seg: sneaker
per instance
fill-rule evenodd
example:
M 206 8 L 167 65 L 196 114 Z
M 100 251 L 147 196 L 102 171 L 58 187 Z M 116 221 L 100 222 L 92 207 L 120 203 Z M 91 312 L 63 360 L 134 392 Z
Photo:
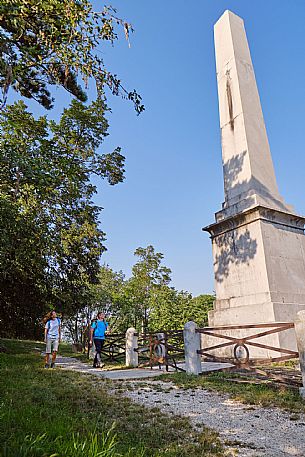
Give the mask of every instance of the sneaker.
M 46 369 L 50 368 L 50 365 L 49 364 L 45 364 L 44 368 Z
M 102 364 L 101 362 L 100 367 L 102 370 L 105 366 L 105 364 L 103 363 Z
M 51 364 L 51 368 L 55 368 L 55 362 L 52 362 Z

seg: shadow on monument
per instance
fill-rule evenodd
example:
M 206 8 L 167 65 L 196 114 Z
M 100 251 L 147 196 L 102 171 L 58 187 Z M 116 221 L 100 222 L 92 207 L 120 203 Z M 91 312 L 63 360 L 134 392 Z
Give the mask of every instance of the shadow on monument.
M 225 201 L 224 206 L 225 208 L 230 206 L 230 201 L 229 194 L 235 199 L 240 197 L 239 205 L 243 203 L 242 208 L 248 208 L 256 202 L 251 195 L 256 194 L 262 197 L 266 202 L 268 204 L 275 209 L 286 211 L 284 212 L 292 210 L 287 206 L 281 200 L 277 199 L 263 183 L 253 176 L 248 180 L 239 181 L 238 178 L 243 169 L 246 165 L 244 162 L 247 155 L 247 150 L 237 154 L 228 160 L 223 166 Z
M 219 236 L 215 240 L 220 254 L 216 255 L 214 265 L 215 277 L 218 282 L 222 282 L 229 274 L 230 269 L 234 265 L 238 265 L 242 263 L 249 263 L 249 260 L 254 258 L 257 251 L 257 240 L 252 239 L 248 230 L 236 237 L 236 231 L 232 230 Z
M 245 150 L 229 159 L 223 166 L 224 172 L 224 179 L 225 201 L 223 205 L 223 210 L 216 214 L 216 221 L 218 215 L 222 215 L 220 220 L 227 219 L 240 213 L 256 206 L 258 201 L 254 198 L 254 194 L 262 198 L 264 206 L 277 210 L 286 212 L 290 210 L 282 201 L 273 196 L 270 190 L 256 178 L 252 177 L 248 180 L 240 180 L 239 178 L 247 165 L 246 161 L 247 151 Z M 252 238 L 248 229 L 246 229 L 241 233 L 240 229 L 236 230 L 233 223 L 231 229 L 213 239 L 217 246 L 218 253 L 214 260 L 214 266 L 215 278 L 217 282 L 221 282 L 228 276 L 232 266 L 247 263 L 256 255 L 258 245 L 256 240 Z M 226 213 L 226 208 L 231 209 Z

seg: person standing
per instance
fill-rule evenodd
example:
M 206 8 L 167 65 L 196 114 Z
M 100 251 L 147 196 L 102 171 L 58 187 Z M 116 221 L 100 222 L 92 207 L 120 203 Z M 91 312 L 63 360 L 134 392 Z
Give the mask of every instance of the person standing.
M 101 357 L 101 352 L 104 345 L 105 341 L 106 334 L 110 331 L 108 324 L 105 319 L 105 314 L 101 312 L 98 312 L 97 317 L 93 322 L 90 329 L 90 347 L 92 344 L 92 339 L 94 342 L 96 352 L 93 364 L 93 368 L 99 367 L 103 368 L 104 364 L 101 365 L 102 362 Z
M 48 367 L 55 368 L 55 362 L 59 344 L 61 337 L 61 321 L 59 317 L 57 317 L 56 311 L 52 310 L 50 313 L 45 325 L 45 344 L 46 342 L 45 368 L 50 368 Z M 52 353 L 51 365 L 50 362 L 50 357 Z

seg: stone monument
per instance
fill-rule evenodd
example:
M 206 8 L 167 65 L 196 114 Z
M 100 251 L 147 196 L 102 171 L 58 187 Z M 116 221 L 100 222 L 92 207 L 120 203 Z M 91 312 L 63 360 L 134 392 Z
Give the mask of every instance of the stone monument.
M 209 315 L 209 326 L 272 322 L 288 322 L 293 321 L 298 311 L 305 308 L 305 243 L 304 228 L 305 218 L 296 215 L 293 208 L 285 203 L 278 190 L 254 72 L 244 26 L 243 19 L 227 10 L 214 26 L 216 62 L 224 180 L 225 200 L 220 211 L 215 214 L 216 222 L 204 228 L 211 235 L 214 264 L 216 299 L 214 309 Z M 268 344 L 295 349 L 295 338 L 292 330 L 288 336 L 283 333 L 268 337 Z

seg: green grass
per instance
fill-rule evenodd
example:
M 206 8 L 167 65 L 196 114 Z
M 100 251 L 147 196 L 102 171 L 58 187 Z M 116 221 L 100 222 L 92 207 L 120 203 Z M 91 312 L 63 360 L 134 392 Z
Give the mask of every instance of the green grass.
M 216 433 L 204 428 L 199 433 L 193 429 L 188 419 L 175 416 L 168 416 L 161 413 L 158 408 L 147 409 L 116 393 L 111 395 L 107 387 L 112 386 L 111 381 L 98 379 L 87 375 L 56 369 L 43 370 L 43 358 L 39 355 L 44 345 L 36 342 L 0 340 L 0 345 L 7 349 L 7 353 L 0 353 L 0 457 L 117 457 L 121 456 L 136 457 L 197 457 L 224 456 L 224 451 Z
M 179 387 L 187 389 L 201 388 L 229 394 L 231 398 L 247 404 L 258 405 L 265 407 L 274 406 L 279 407 L 292 412 L 305 412 L 305 402 L 301 398 L 297 389 L 290 388 L 279 384 L 278 386 L 264 384 L 236 383 L 229 380 L 233 378 L 239 378 L 238 374 L 234 374 L 229 372 L 218 372 L 207 375 L 198 376 L 188 375 L 184 373 L 177 373 L 162 376 L 163 380 L 171 381 Z

